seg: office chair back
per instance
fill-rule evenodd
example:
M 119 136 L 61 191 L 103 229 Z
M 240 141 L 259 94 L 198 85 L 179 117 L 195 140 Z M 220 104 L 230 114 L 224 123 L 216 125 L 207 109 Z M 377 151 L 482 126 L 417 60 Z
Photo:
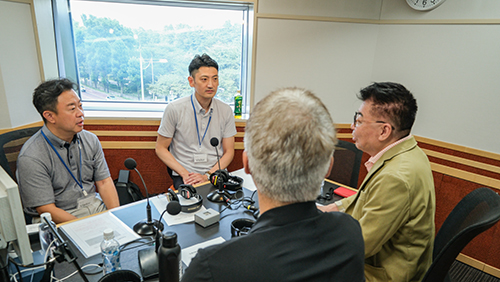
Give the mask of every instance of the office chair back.
M 347 185 L 353 188 L 357 188 L 358 184 L 358 180 L 361 163 L 363 152 L 356 147 L 353 143 L 347 141 L 340 140 L 339 139 L 335 149 L 334 156 L 334 164 L 330 174 L 327 178 L 342 184 Z
M 22 147 L 27 140 L 42 127 L 34 127 L 30 128 L 21 129 L 5 133 L 0 135 L 0 164 L 16 183 L 17 179 L 15 175 L 16 169 L 16 165 L 17 159 Z
M 459 202 L 448 216 L 435 237 L 433 255 L 433 262 L 431 266 L 428 270 L 422 282 L 433 281 L 450 281 L 448 271 L 458 255 L 469 242 L 476 236 L 490 228 L 500 220 L 500 196 L 491 189 L 483 187 L 476 189 L 468 194 Z

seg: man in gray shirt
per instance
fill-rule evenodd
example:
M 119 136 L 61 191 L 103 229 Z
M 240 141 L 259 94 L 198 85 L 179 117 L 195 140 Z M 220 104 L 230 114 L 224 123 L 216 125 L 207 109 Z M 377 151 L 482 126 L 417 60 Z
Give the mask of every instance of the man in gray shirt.
M 231 108 L 223 102 L 215 98 L 218 86 L 218 64 L 207 55 L 195 56 L 189 66 L 190 75 L 188 79 L 190 86 L 194 88 L 194 94 L 190 96 L 181 98 L 171 103 L 166 107 L 158 133 L 156 145 L 156 152 L 158 156 L 173 172 L 174 187 L 177 189 L 180 184 L 194 184 L 206 182 L 210 174 L 218 169 L 216 149 L 210 145 L 211 138 L 215 137 L 220 141 L 218 151 L 223 153 L 219 160 L 221 169 L 226 168 L 232 161 L 234 154 L 234 137 L 236 133 L 235 121 Z
M 83 130 L 84 114 L 80 100 L 74 89 L 76 85 L 68 79 L 55 79 L 40 84 L 33 93 L 33 103 L 44 120 L 44 126 L 25 143 L 18 158 L 16 172 L 22 200 L 26 212 L 34 217 L 35 223 L 38 215 L 46 212 L 50 213 L 54 222 L 59 223 L 85 216 L 119 206 L 119 199 L 108 169 L 100 143 L 96 135 L 87 131 Z M 102 200 L 96 195 L 96 187 Z

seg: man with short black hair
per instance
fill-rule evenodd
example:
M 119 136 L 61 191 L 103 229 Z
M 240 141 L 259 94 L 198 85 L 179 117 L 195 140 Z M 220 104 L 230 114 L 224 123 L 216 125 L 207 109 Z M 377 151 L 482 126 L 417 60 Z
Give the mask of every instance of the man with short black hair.
M 63 78 L 46 81 L 42 83 L 33 91 L 33 103 L 44 121 L 44 126 L 24 144 L 18 159 L 16 172 L 22 200 L 26 213 L 34 217 L 34 223 L 39 220 L 38 215 L 47 212 L 51 213 L 52 219 L 55 223 L 59 223 L 75 219 L 119 206 L 119 199 L 113 182 L 99 141 L 96 135 L 83 129 L 84 121 L 84 113 L 80 99 L 74 90 L 77 86 L 68 79 Z M 96 194 L 97 188 L 100 198 Z
M 357 147 L 371 156 L 365 164 L 368 172 L 357 194 L 330 205 L 318 208 L 324 211 L 345 211 L 360 222 L 365 243 L 365 275 L 367 281 L 421 281 L 432 262 L 432 256 L 434 236 L 435 195 L 433 178 L 430 164 L 426 155 L 417 145 L 415 138 L 409 133 L 416 118 L 417 106 L 415 98 L 405 87 L 397 83 L 375 83 L 361 90 L 358 98 L 363 101 L 355 115 L 351 126 L 353 138 Z
M 317 210 L 315 200 L 320 192 L 321 183 L 331 170 L 336 140 L 334 124 L 327 109 L 319 99 L 309 91 L 297 88 L 285 88 L 272 93 L 258 103 L 253 110 L 247 122 L 244 141 L 245 150 L 242 156 L 245 172 L 251 174 L 257 188 L 260 212 L 260 216 L 247 235 L 235 238 L 221 244 L 199 250 L 182 277 L 182 281 L 196 282 L 201 281 L 332 281 L 364 281 L 363 269 L 364 261 L 364 246 L 359 223 L 349 215 L 341 213 L 323 213 Z
M 190 86 L 194 88 L 194 94 L 174 101 L 166 107 L 158 133 L 156 144 L 156 155 L 172 170 L 174 186 L 177 190 L 180 184 L 196 184 L 208 181 L 208 177 L 218 169 L 216 149 L 210 143 L 211 138 L 215 137 L 219 140 L 218 151 L 223 153 L 220 159 L 220 169 L 225 169 L 231 162 L 234 156 L 234 137 L 236 133 L 235 121 L 231 108 L 223 102 L 215 98 L 219 82 L 218 63 L 206 54 L 195 56 L 188 68 L 190 75 L 188 79 Z

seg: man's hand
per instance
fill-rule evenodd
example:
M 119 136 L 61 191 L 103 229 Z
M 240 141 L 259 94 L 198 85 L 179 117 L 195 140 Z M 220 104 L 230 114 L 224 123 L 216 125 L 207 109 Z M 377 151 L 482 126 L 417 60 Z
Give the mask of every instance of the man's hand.
M 325 212 L 333 212 L 337 211 L 338 212 L 339 210 L 336 204 L 332 203 L 332 204 L 324 206 L 317 205 L 317 208 L 322 211 Z
M 208 180 L 206 175 L 203 175 L 198 173 L 190 172 L 187 177 L 183 177 L 183 180 L 184 184 L 194 185 L 195 184 L 207 182 Z

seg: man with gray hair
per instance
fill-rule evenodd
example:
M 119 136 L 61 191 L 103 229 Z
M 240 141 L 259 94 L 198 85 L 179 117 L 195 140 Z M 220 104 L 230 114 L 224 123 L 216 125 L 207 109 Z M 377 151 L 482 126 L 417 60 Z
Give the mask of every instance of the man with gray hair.
M 235 238 L 219 245 L 199 250 L 182 277 L 184 281 L 364 281 L 364 245 L 359 223 L 350 216 L 342 213 L 323 213 L 317 210 L 315 203 L 321 184 L 333 165 L 333 156 L 336 140 L 333 122 L 327 109 L 317 97 L 307 90 L 296 88 L 285 88 L 272 93 L 259 102 L 252 112 L 246 126 L 245 135 L 245 150 L 242 157 L 245 172 L 252 175 L 257 189 L 261 215 L 247 235 Z

